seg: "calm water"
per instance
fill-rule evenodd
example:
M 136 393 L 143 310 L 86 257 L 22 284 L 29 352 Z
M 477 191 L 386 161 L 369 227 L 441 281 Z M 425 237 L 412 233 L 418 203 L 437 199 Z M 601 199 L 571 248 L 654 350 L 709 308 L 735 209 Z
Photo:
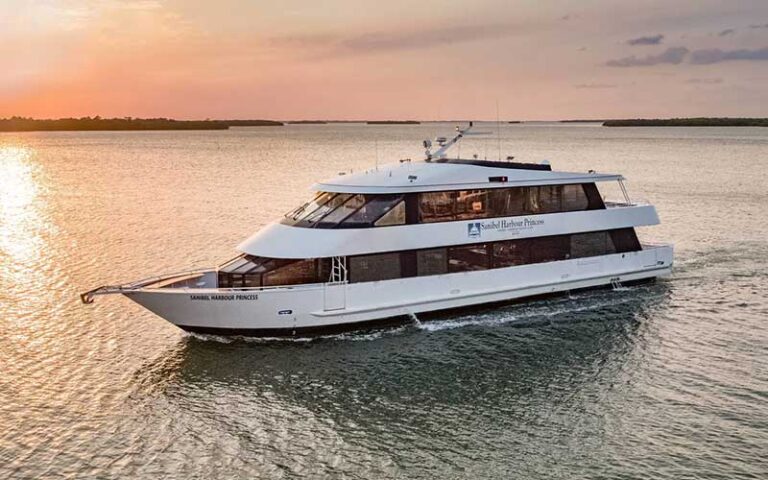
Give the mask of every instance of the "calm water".
M 503 153 L 524 161 L 550 160 L 557 169 L 617 171 L 628 176 L 631 196 L 654 201 L 664 224 L 640 233 L 645 240 L 667 240 L 676 243 L 675 275 L 652 286 L 583 294 L 437 320 L 382 333 L 273 343 L 188 336 L 123 297 L 100 297 L 92 306 L 80 306 L 77 293 L 98 285 L 218 263 L 234 255 L 237 242 L 307 197 L 311 183 L 345 170 L 371 168 L 376 162 L 419 157 L 421 139 L 450 132 L 451 124 L 418 126 L 306 125 L 213 132 L 133 132 L 0 134 L 0 478 L 286 478 L 305 477 L 384 478 L 766 478 L 768 445 L 768 129 L 613 129 L 590 126 L 505 126 L 501 131 Z M 474 137 L 462 146 L 462 155 L 498 156 L 496 138 Z

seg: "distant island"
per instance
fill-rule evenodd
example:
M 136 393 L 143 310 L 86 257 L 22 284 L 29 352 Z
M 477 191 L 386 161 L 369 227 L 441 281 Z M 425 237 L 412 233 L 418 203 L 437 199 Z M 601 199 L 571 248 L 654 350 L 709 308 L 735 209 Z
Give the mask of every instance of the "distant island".
M 369 125 L 417 125 L 422 123 L 418 121 L 408 120 L 398 121 L 390 120 L 388 121 L 367 121 L 366 123 Z
M 267 120 L 176 120 L 164 118 L 152 118 L 146 119 L 126 117 L 122 118 L 102 118 L 98 116 L 92 117 L 53 119 L 36 119 L 20 117 L 13 117 L 0 120 L 0 132 L 48 131 L 120 131 L 137 130 L 141 131 L 154 130 L 225 130 L 231 127 L 276 126 L 283 126 L 282 122 Z
M 605 120 L 603 125 L 607 127 L 653 127 L 657 126 L 670 127 L 768 127 L 768 118 L 728 118 L 706 117 L 701 117 L 697 118 L 648 119 Z
M 573 119 L 571 120 L 561 120 L 558 122 L 563 123 L 603 123 L 609 120 L 599 119 L 593 119 L 595 120 L 587 119 Z
M 520 121 L 509 121 L 506 123 L 511 124 L 520 124 L 524 122 Z

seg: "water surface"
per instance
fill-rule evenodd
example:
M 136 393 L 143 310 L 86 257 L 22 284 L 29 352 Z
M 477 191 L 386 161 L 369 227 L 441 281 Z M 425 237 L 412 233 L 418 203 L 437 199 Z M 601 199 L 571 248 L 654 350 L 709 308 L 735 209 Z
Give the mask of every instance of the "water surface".
M 677 263 L 672 278 L 650 286 L 579 294 L 493 310 L 484 309 L 383 332 L 279 342 L 189 336 L 122 297 L 101 297 L 91 306 L 79 305 L 78 293 L 93 287 L 186 268 L 213 266 L 234 255 L 238 241 L 307 198 L 311 183 L 342 171 L 374 168 L 377 162 L 421 157 L 420 140 L 449 133 L 453 125 L 379 126 L 332 124 L 201 132 L 88 132 L 0 134 L 0 478 L 284 478 L 309 477 L 390 478 L 766 478 L 768 442 L 768 194 L 768 130 L 756 128 L 602 128 L 586 125 L 504 125 L 500 138 L 472 137 L 462 147 L 461 155 L 485 158 L 513 155 L 520 161 L 549 160 L 556 169 L 623 173 L 633 196 L 655 202 L 663 224 L 640 232 L 643 240 L 675 242 Z

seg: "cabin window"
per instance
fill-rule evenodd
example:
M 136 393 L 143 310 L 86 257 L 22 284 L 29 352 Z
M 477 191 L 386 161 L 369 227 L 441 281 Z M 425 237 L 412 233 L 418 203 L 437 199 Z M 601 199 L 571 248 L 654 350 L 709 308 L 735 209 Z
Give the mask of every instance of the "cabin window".
M 349 266 L 349 281 L 353 283 L 384 280 L 401 278 L 401 274 L 400 253 L 385 253 L 381 254 L 369 255 L 350 257 L 348 264 Z
M 419 276 L 426 276 L 447 273 L 448 269 L 447 256 L 447 252 L 446 248 L 436 248 L 438 249 L 420 250 L 416 252 L 416 274 Z
M 477 244 L 455 247 L 448 248 L 448 272 L 458 272 L 484 270 L 489 268 L 489 258 L 487 244 Z
M 562 260 L 564 260 L 570 257 L 570 247 L 569 236 L 565 235 L 561 236 L 541 237 L 534 240 L 531 246 L 530 259 L 530 263 L 541 263 Z
M 365 197 L 362 195 L 354 195 L 348 196 L 346 201 L 345 201 L 317 222 L 319 227 L 324 225 L 331 226 L 335 225 L 354 213 L 357 210 L 365 204 Z
M 366 202 L 342 223 L 340 227 L 363 227 L 375 225 L 380 226 L 405 224 L 405 212 L 404 207 L 399 206 L 402 202 L 402 196 L 398 195 L 366 195 Z M 402 219 L 398 218 L 399 213 Z
M 515 216 L 521 215 L 525 213 L 525 201 L 527 192 L 527 188 L 505 188 L 503 189 L 489 189 L 487 194 L 488 204 L 488 217 Z
M 580 258 L 615 253 L 615 249 L 610 235 L 606 232 L 590 232 L 592 233 L 574 234 L 570 236 L 571 248 L 570 252 L 572 258 Z
M 285 216 L 293 220 L 300 220 L 312 213 L 318 208 L 326 203 L 337 194 L 327 192 L 319 192 L 313 199 L 289 213 Z
M 551 186 L 544 186 L 538 187 L 539 193 L 539 203 L 540 213 L 554 213 L 563 211 L 561 205 L 562 189 L 562 185 L 553 185 Z
M 611 237 L 617 253 L 621 253 L 641 250 L 642 248 L 637 237 L 634 228 L 626 228 L 624 229 L 619 229 L 611 231 Z
M 336 194 L 314 211 L 299 219 L 311 223 L 316 223 L 329 213 L 345 203 L 353 195 L 345 194 Z
M 406 222 L 406 213 L 405 202 L 401 200 L 378 220 L 374 223 L 376 227 L 387 226 L 404 225 Z
M 458 220 L 466 220 L 487 217 L 487 190 L 468 190 L 466 191 L 458 191 L 455 198 L 455 215 L 453 219 Z
M 589 201 L 585 192 L 583 185 L 579 184 L 574 184 L 570 185 L 563 185 L 562 198 L 562 211 L 576 211 L 587 210 L 589 206 Z
M 291 261 L 263 274 L 263 286 L 269 286 L 290 285 L 314 283 L 317 281 L 316 262 L 313 260 L 301 260 L 297 261 Z
M 421 222 L 426 223 L 449 221 L 454 219 L 454 207 L 455 201 L 454 196 L 454 192 L 428 192 L 419 194 L 419 210 Z
M 522 265 L 529 263 L 530 257 L 531 240 L 515 240 L 513 241 L 505 241 L 493 243 L 492 268 L 501 268 Z

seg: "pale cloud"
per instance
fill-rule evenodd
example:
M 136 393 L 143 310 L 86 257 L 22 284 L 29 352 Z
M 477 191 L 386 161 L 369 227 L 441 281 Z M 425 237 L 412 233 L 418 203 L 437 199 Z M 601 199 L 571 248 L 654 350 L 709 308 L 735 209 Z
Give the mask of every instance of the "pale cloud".
M 690 61 L 692 64 L 703 65 L 713 64 L 722 62 L 739 60 L 744 61 L 768 61 L 768 47 L 764 48 L 756 49 L 752 50 L 748 49 L 725 50 L 717 49 L 707 49 L 697 50 L 691 53 Z
M 663 33 L 651 36 L 644 36 L 636 38 L 631 39 L 626 42 L 629 45 L 635 46 L 636 45 L 657 45 L 662 43 L 664 37 Z
M 441 27 L 423 28 L 416 30 L 397 30 L 345 35 L 333 33 L 317 33 L 269 38 L 267 43 L 272 46 L 291 48 L 302 50 L 322 50 L 328 56 L 340 56 L 416 50 L 487 40 L 495 40 L 522 34 L 527 30 L 510 24 L 480 24 L 476 25 L 461 25 Z
M 693 84 L 700 84 L 709 85 L 722 84 L 724 79 L 720 78 L 690 78 L 684 83 Z
M 581 89 L 611 89 L 619 87 L 617 84 L 611 84 L 591 83 L 587 83 L 585 84 L 578 84 L 574 85 L 574 88 Z
M 634 55 L 606 62 L 606 66 L 617 67 L 628 67 L 651 66 L 663 64 L 671 64 L 676 65 L 681 63 L 689 52 L 688 48 L 682 47 L 673 47 L 666 49 L 663 53 L 655 55 L 649 55 L 642 57 L 638 57 Z

